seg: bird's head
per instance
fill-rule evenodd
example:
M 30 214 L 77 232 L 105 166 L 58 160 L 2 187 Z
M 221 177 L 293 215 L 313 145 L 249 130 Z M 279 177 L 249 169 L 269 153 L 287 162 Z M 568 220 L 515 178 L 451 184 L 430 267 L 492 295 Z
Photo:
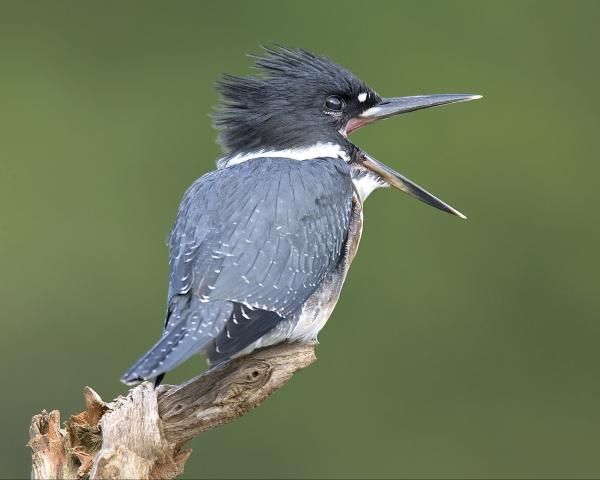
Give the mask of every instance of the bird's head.
M 458 212 L 418 186 L 353 145 L 346 136 L 363 126 L 385 118 L 426 108 L 476 99 L 480 95 L 447 94 L 384 98 L 350 72 L 325 57 L 302 50 L 280 48 L 266 48 L 263 56 L 253 56 L 259 76 L 253 77 L 226 76 L 218 85 L 222 100 L 214 117 L 215 125 L 219 131 L 219 141 L 229 158 L 246 156 L 261 152 L 305 152 L 316 157 L 319 151 L 327 152 L 338 151 L 353 166 L 352 173 L 360 194 L 360 181 L 365 188 L 361 195 L 364 199 L 376 186 L 394 186 L 442 210 L 461 216 Z
M 301 50 L 279 49 L 266 49 L 265 56 L 254 56 L 256 69 L 262 74 L 258 77 L 225 76 L 218 86 L 222 96 L 222 102 L 215 116 L 215 124 L 220 132 L 219 141 L 228 153 L 250 152 L 257 149 L 272 150 L 307 148 L 320 143 L 346 144 L 345 135 L 356 125 L 353 121 L 363 112 L 379 103 L 381 99 L 371 88 L 348 71 L 326 58 Z

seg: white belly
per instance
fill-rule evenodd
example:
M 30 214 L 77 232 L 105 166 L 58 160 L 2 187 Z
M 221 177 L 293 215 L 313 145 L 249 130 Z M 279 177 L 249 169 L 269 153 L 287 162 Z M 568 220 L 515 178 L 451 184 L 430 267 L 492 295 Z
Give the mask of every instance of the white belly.
M 336 305 L 346 276 L 344 272 L 339 269 L 334 272 L 328 274 L 317 290 L 309 298 L 303 306 L 298 319 L 293 329 L 290 333 L 290 341 L 308 342 L 316 341 L 318 333 L 324 326 L 331 315 Z
M 295 342 L 306 343 L 315 342 L 319 331 L 323 328 L 333 311 L 337 302 L 346 273 L 339 269 L 327 275 L 319 287 L 304 304 L 300 312 L 288 319 L 282 320 L 265 335 L 238 353 L 234 357 L 245 355 L 257 349 L 284 342 Z

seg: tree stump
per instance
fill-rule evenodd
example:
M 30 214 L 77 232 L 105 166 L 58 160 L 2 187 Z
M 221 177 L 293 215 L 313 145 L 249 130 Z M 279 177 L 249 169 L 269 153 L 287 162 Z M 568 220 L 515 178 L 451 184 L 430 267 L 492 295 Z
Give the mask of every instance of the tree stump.
M 211 369 L 181 385 L 162 385 L 155 390 L 149 381 L 133 387 L 126 395 L 106 404 L 97 393 L 89 387 L 84 388 L 85 411 L 72 416 L 61 429 L 59 411 L 43 411 L 32 419 L 28 446 L 32 449 L 32 479 L 171 479 L 181 474 L 191 450 L 182 449 L 185 443 L 205 431 L 234 420 L 256 407 L 290 379 L 294 373 L 316 361 L 314 345 L 282 344 L 260 350 Z

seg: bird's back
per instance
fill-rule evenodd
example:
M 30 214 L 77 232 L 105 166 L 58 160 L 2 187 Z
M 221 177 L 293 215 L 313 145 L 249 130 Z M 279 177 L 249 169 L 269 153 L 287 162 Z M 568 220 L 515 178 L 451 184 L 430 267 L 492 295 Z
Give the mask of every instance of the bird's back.
M 128 382 L 157 376 L 173 368 L 194 353 L 207 350 L 212 362 L 224 361 L 246 348 L 282 321 L 291 320 L 327 275 L 338 266 L 346 239 L 352 208 L 352 185 L 349 168 L 342 159 L 326 158 L 300 161 L 283 158 L 256 158 L 240 164 L 208 173 L 196 181 L 185 193 L 169 240 L 170 252 L 169 308 L 163 338 L 122 377 Z

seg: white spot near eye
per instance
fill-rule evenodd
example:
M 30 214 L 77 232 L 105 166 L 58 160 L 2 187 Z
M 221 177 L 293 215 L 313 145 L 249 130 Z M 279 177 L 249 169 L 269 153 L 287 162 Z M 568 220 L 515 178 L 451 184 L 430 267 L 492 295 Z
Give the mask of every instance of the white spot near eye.
M 361 103 L 366 101 L 367 97 L 368 94 L 365 92 L 363 92 L 358 95 L 358 101 L 361 102 Z

